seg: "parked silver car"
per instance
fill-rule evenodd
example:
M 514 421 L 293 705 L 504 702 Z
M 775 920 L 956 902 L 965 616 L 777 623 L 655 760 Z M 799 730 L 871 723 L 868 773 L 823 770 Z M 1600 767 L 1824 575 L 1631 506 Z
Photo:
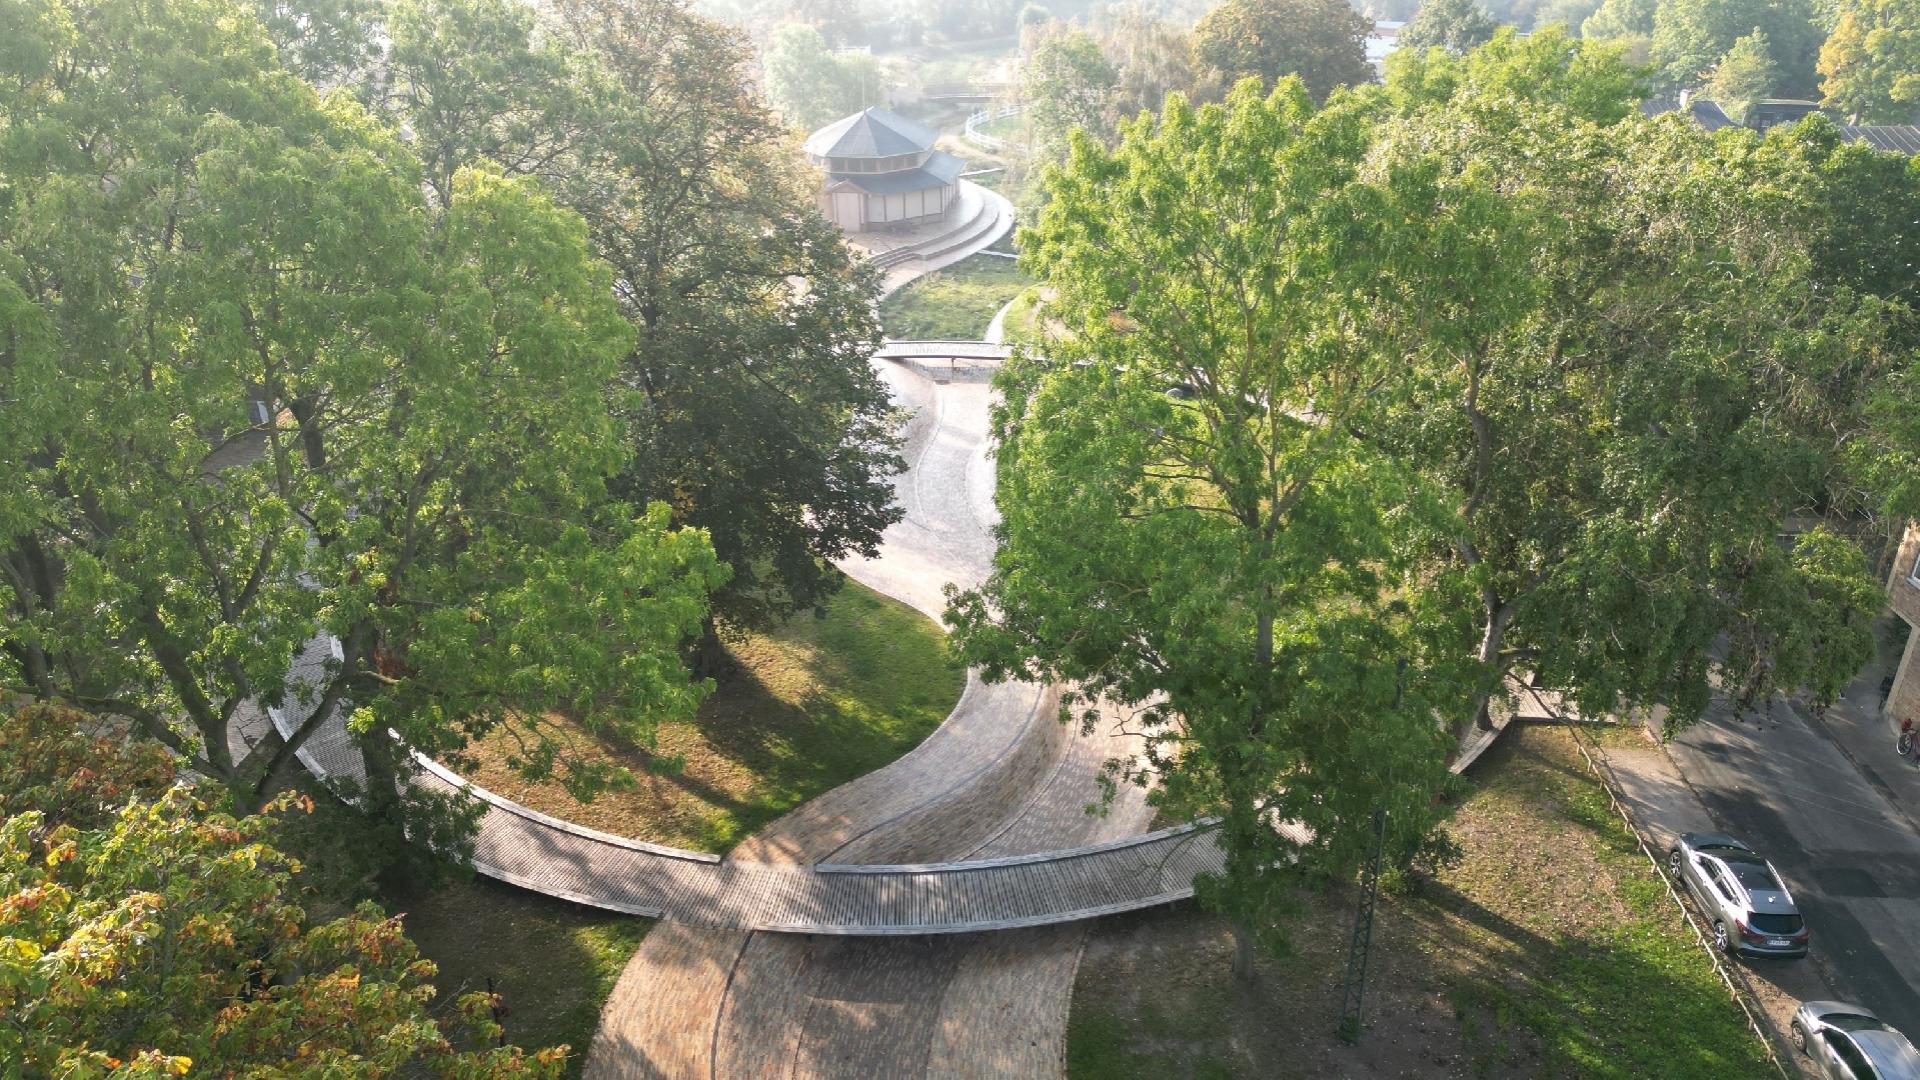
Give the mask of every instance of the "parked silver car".
M 1770 863 L 1740 841 L 1722 834 L 1686 833 L 1669 853 L 1669 867 L 1691 892 L 1711 926 L 1716 946 L 1728 952 L 1770 956 L 1805 957 L 1811 933 L 1778 873 Z
M 1792 1037 L 1797 1049 L 1809 1058 L 1813 1075 L 1840 1080 L 1920 1080 L 1920 1053 L 1903 1034 L 1887 1025 L 1865 1007 L 1832 1001 L 1808 1001 L 1799 1006 L 1791 1022 Z

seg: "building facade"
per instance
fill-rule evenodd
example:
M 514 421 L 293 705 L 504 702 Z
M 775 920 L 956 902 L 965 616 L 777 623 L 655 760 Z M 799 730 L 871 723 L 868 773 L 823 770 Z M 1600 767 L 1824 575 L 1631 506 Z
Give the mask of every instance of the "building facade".
M 1920 633 L 1913 632 L 1920 624 L 1920 527 L 1910 523 L 1895 554 L 1887 583 L 1889 608 L 1907 625 L 1908 635 L 1884 707 L 1891 716 L 1920 718 L 1920 654 Z
M 876 105 L 812 133 L 804 147 L 809 161 L 825 173 L 818 200 L 821 212 L 843 230 L 854 233 L 910 227 L 945 217 L 957 201 L 959 176 L 965 164 L 962 159 L 933 147 L 939 136 L 935 130 Z

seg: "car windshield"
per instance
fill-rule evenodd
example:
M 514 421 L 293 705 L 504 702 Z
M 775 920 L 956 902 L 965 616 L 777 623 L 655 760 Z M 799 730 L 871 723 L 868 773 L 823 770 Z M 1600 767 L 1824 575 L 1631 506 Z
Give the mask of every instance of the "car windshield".
M 1851 1032 L 1882 1029 L 1885 1025 L 1875 1017 L 1855 1014 L 1832 1013 L 1820 1017 L 1821 1021 L 1830 1026 Z
M 1759 933 L 1780 935 L 1797 933 L 1802 928 L 1802 919 L 1799 915 L 1755 913 L 1751 916 L 1751 927 Z
M 1729 868 L 1741 884 L 1749 890 L 1758 890 L 1781 891 L 1781 886 L 1769 867 L 1765 863 L 1752 860 L 1730 858 L 1725 860 Z

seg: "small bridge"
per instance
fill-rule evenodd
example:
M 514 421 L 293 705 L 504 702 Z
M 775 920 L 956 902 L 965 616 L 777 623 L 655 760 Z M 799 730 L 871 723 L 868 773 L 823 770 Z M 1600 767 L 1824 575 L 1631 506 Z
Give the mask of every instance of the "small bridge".
M 885 342 L 874 355 L 874 359 L 900 363 L 939 383 L 989 381 L 1011 354 L 1011 346 L 983 341 L 929 340 L 890 341 Z
M 1011 355 L 1011 346 L 976 340 L 887 340 L 874 355 L 875 359 L 900 361 L 913 360 L 947 360 L 952 359 L 1004 361 Z
M 925 88 L 924 97 L 929 100 L 957 104 L 984 104 L 1017 92 L 1017 84 L 1009 82 L 974 82 L 970 83 L 934 84 Z

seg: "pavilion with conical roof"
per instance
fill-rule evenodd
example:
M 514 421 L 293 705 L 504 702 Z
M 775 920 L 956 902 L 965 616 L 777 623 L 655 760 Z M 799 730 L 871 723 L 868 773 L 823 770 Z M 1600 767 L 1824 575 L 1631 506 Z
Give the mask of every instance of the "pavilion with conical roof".
M 945 216 L 956 201 L 959 174 L 965 165 L 961 158 L 933 148 L 939 134 L 934 129 L 876 105 L 813 132 L 804 145 L 808 160 L 826 172 L 819 199 L 822 213 L 845 231 L 858 232 L 911 227 Z

